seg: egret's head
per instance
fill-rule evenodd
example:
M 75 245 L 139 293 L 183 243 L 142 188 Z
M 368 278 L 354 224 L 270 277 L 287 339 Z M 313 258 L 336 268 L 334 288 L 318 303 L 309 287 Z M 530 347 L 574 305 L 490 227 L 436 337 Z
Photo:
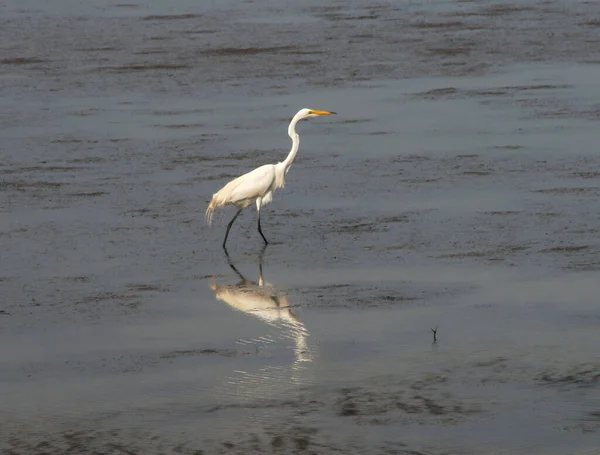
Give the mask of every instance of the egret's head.
M 335 112 L 307 109 L 301 109 L 296 115 L 301 119 L 319 116 L 324 116 L 337 114 Z

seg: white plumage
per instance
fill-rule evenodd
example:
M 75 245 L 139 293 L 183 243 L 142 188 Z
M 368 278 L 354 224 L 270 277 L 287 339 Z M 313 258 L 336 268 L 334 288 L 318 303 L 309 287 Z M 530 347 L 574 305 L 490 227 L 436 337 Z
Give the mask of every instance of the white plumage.
M 206 218 L 211 226 L 215 210 L 219 207 L 230 205 L 236 206 L 238 210 L 228 225 L 223 243 L 224 249 L 232 224 L 244 208 L 256 203 L 258 218 L 258 230 L 266 245 L 267 240 L 262 232 L 260 221 L 260 210 L 262 206 L 271 202 L 273 197 L 273 193 L 276 189 L 281 188 L 285 185 L 285 176 L 291 166 L 299 148 L 299 136 L 296 132 L 295 128 L 298 121 L 311 117 L 336 114 L 334 112 L 305 109 L 301 109 L 293 118 L 288 128 L 288 133 L 292 141 L 292 148 L 285 160 L 276 164 L 269 164 L 261 166 L 235 179 L 228 183 L 214 195 L 206 211 Z
M 262 195 L 262 205 L 266 204 L 272 200 L 272 192 L 276 189 L 280 188 L 284 186 L 284 177 L 275 168 L 282 163 L 264 165 L 231 181 L 224 186 L 221 190 L 214 194 L 211 202 L 207 211 L 208 220 L 212 225 L 212 218 L 215 208 L 231 204 L 241 209 L 246 208 L 258 199 L 258 195 Z M 278 182 L 277 176 L 281 177 Z

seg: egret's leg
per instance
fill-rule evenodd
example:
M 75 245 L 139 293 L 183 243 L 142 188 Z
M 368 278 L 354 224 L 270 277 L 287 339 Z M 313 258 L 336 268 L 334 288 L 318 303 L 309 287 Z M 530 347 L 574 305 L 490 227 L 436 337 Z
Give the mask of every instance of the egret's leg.
M 262 237 L 264 241 L 265 245 L 267 245 L 269 243 L 265 237 L 263 233 L 261 228 L 260 213 L 262 201 L 261 199 L 257 199 L 256 202 L 258 218 L 258 231 Z
M 262 231 L 261 226 L 260 217 L 260 213 L 259 211 L 258 218 L 258 230 L 264 241 L 265 245 L 266 245 L 269 243 L 265 237 Z
M 234 222 L 239 215 L 241 213 L 242 209 L 239 209 L 229 223 L 226 230 L 226 233 L 222 246 L 225 250 L 226 248 L 226 243 L 229 233 L 230 230 Z

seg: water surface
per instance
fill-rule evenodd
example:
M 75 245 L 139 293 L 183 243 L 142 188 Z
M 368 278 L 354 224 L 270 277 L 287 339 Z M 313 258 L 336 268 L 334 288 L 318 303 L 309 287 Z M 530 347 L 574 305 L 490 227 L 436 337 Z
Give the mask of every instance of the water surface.
M 52 5 L 11 1 L 1 7 L 0 100 L 3 137 L 0 159 L 0 370 L 2 449 L 7 453 L 344 453 L 593 454 L 600 444 L 599 282 L 598 87 L 598 5 L 585 2 L 527 2 L 509 6 L 483 1 L 284 3 L 196 2 L 88 3 L 61 1 Z M 263 213 L 263 230 L 272 243 L 263 251 L 251 209 L 239 217 L 229 238 L 229 258 L 219 246 L 232 210 L 217 214 L 213 230 L 204 225 L 204 211 L 211 195 L 230 179 L 261 164 L 283 160 L 288 149 L 287 122 L 300 107 L 335 110 L 339 115 L 300 123 L 301 149 L 284 187 Z

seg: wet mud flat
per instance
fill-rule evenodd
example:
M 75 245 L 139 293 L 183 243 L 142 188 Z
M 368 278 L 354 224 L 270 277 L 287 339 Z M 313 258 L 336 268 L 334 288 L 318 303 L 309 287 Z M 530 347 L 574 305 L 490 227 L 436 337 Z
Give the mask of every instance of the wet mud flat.
M 244 3 L 230 2 L 59 3 L 8 2 L 0 14 L 0 258 L 0 449 L 3 454 L 103 454 L 202 453 L 595 454 L 600 444 L 600 313 L 598 307 L 600 161 L 598 156 L 600 7 L 594 2 L 489 2 L 485 1 Z M 209 196 L 239 172 L 282 159 L 290 146 L 284 131 L 293 112 L 303 106 L 338 111 L 337 118 L 302 123 L 300 152 L 283 189 L 263 214 L 263 230 L 272 243 L 263 251 L 252 212 L 241 215 L 230 236 L 229 259 L 219 247 L 230 212 L 217 215 L 212 231 L 203 222 Z

